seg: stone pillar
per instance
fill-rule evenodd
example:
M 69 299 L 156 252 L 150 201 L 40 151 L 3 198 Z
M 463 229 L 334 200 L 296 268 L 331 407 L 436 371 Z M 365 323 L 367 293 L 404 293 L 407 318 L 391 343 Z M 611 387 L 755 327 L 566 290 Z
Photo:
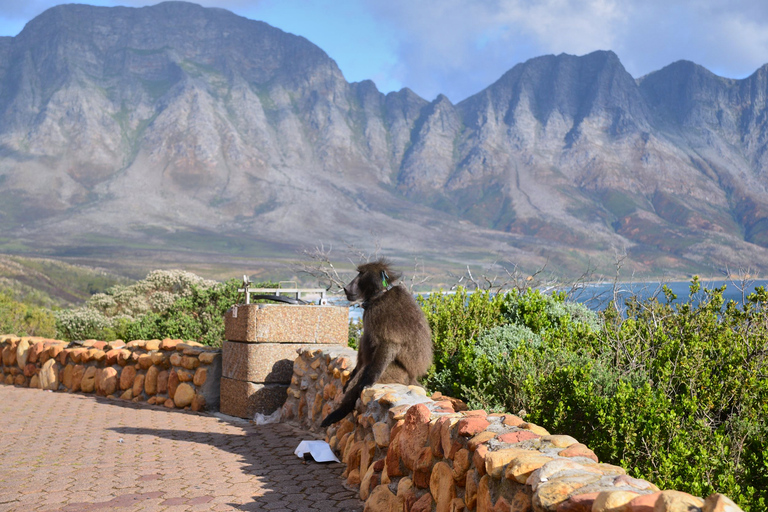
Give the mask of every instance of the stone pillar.
M 334 306 L 266 304 L 243 304 L 231 307 L 225 317 L 225 340 L 222 347 L 222 367 L 220 411 L 225 414 L 253 420 L 255 413 L 270 414 L 279 408 L 284 403 L 293 372 L 293 364 L 298 350 L 302 348 L 347 345 L 348 337 L 348 308 Z

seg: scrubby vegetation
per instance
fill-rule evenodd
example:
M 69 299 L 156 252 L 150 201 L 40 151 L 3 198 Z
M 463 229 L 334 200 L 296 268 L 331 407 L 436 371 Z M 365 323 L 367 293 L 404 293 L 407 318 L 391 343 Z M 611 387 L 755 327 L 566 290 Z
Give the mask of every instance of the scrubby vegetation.
M 223 316 L 232 305 L 242 301 L 242 295 L 237 292 L 242 283 L 235 278 L 224 283 L 206 280 L 194 274 L 178 270 L 164 271 L 158 270 L 150 273 L 146 278 L 131 285 L 120 285 L 109 288 L 106 292 L 93 295 L 83 307 L 55 312 L 58 337 L 65 340 L 90 339 L 110 340 L 115 339 L 160 339 L 168 337 L 194 340 L 207 345 L 218 346 L 223 338 L 224 331 Z M 256 286 L 273 286 L 269 283 L 262 283 Z
M 0 292 L 0 333 L 14 333 L 23 336 L 32 336 L 53 337 L 55 333 L 55 320 L 51 311 L 26 300 L 20 300 L 10 291 Z
M 672 292 L 665 288 L 666 298 L 628 301 L 623 315 L 614 307 L 597 314 L 578 304 L 568 302 L 563 294 L 546 295 L 532 290 L 492 296 L 482 292 L 469 295 L 463 289 L 454 295 L 434 294 L 420 299 L 434 333 L 435 363 L 424 383 L 431 389 L 467 400 L 473 407 L 524 413 L 529 419 L 553 432 L 572 435 L 592 448 L 601 459 L 621 465 L 635 476 L 647 479 L 664 488 L 674 488 L 702 496 L 719 491 L 733 497 L 745 511 L 765 511 L 768 493 L 768 293 L 760 288 L 742 305 L 724 302 L 721 289 L 701 290 L 697 280 L 692 281 L 689 302 L 672 305 Z

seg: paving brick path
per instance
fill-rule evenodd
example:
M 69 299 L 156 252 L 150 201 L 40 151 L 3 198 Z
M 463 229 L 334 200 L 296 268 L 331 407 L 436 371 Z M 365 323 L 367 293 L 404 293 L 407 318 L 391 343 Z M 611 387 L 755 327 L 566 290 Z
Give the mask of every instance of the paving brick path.
M 101 512 L 111 510 L 132 511 L 329 511 L 362 510 L 363 505 L 355 493 L 342 487 L 343 464 L 304 463 L 292 453 L 302 439 L 313 439 L 309 434 L 285 424 L 258 426 L 245 422 L 84 395 L 51 392 L 0 385 L 0 511 Z

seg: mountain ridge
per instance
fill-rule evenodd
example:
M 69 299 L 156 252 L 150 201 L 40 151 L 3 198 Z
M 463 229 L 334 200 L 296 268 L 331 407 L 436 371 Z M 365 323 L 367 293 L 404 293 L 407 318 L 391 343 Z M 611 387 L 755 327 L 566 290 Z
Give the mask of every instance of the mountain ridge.
M 516 65 L 484 90 L 453 105 L 443 94 L 428 102 L 408 89 L 382 94 L 371 80 L 348 83 L 332 58 L 308 40 L 226 11 L 183 2 L 167 2 L 143 8 L 60 5 L 31 20 L 17 37 L 0 39 L 0 208 L 1 250 L 38 250 L 50 255 L 83 255 L 132 248 L 146 254 L 243 257 L 238 247 L 251 245 L 275 258 L 283 251 L 322 243 L 380 245 L 392 256 L 418 255 L 448 267 L 487 263 L 502 257 L 532 268 L 548 262 L 564 274 L 578 274 L 590 263 L 609 273 L 615 253 L 626 252 L 632 270 L 643 273 L 689 273 L 733 267 L 768 269 L 768 125 L 768 64 L 742 80 L 722 78 L 693 63 L 680 61 L 635 80 L 610 50 L 578 57 L 566 54 L 542 56 Z

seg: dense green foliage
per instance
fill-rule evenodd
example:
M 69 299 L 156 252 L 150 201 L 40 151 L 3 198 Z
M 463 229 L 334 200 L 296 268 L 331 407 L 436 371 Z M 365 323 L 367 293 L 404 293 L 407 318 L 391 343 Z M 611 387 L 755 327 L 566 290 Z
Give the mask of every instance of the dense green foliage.
M 43 308 L 24 300 L 17 300 L 13 294 L 8 292 L 0 292 L 0 333 L 7 334 L 15 334 L 21 336 L 32 336 L 53 337 L 55 333 L 55 319 L 50 310 Z
M 114 286 L 103 293 L 92 296 L 84 307 L 56 312 L 56 327 L 60 338 L 68 340 L 78 339 L 125 340 L 174 338 L 197 341 L 206 345 L 220 346 L 224 333 L 223 316 L 231 306 L 243 302 L 243 296 L 237 290 L 242 285 L 241 281 L 234 279 L 221 283 L 205 280 L 187 272 L 179 271 L 154 271 L 143 280 L 128 286 Z M 258 283 L 258 287 L 274 287 L 274 283 Z
M 744 305 L 724 304 L 721 290 L 702 290 L 694 278 L 688 302 L 671 304 L 672 293 L 665 289 L 666 299 L 630 300 L 623 316 L 613 306 L 598 316 L 581 305 L 568 302 L 563 294 L 548 296 L 537 291 L 491 296 L 486 293 L 435 295 L 420 299 L 434 333 L 435 363 L 424 383 L 431 389 L 467 400 L 473 407 L 526 413 L 528 419 L 554 432 L 572 435 L 592 448 L 601 459 L 621 465 L 635 476 L 645 478 L 664 488 L 673 488 L 704 496 L 717 491 L 731 496 L 746 512 L 766 509 L 768 494 L 768 293 L 759 288 Z

